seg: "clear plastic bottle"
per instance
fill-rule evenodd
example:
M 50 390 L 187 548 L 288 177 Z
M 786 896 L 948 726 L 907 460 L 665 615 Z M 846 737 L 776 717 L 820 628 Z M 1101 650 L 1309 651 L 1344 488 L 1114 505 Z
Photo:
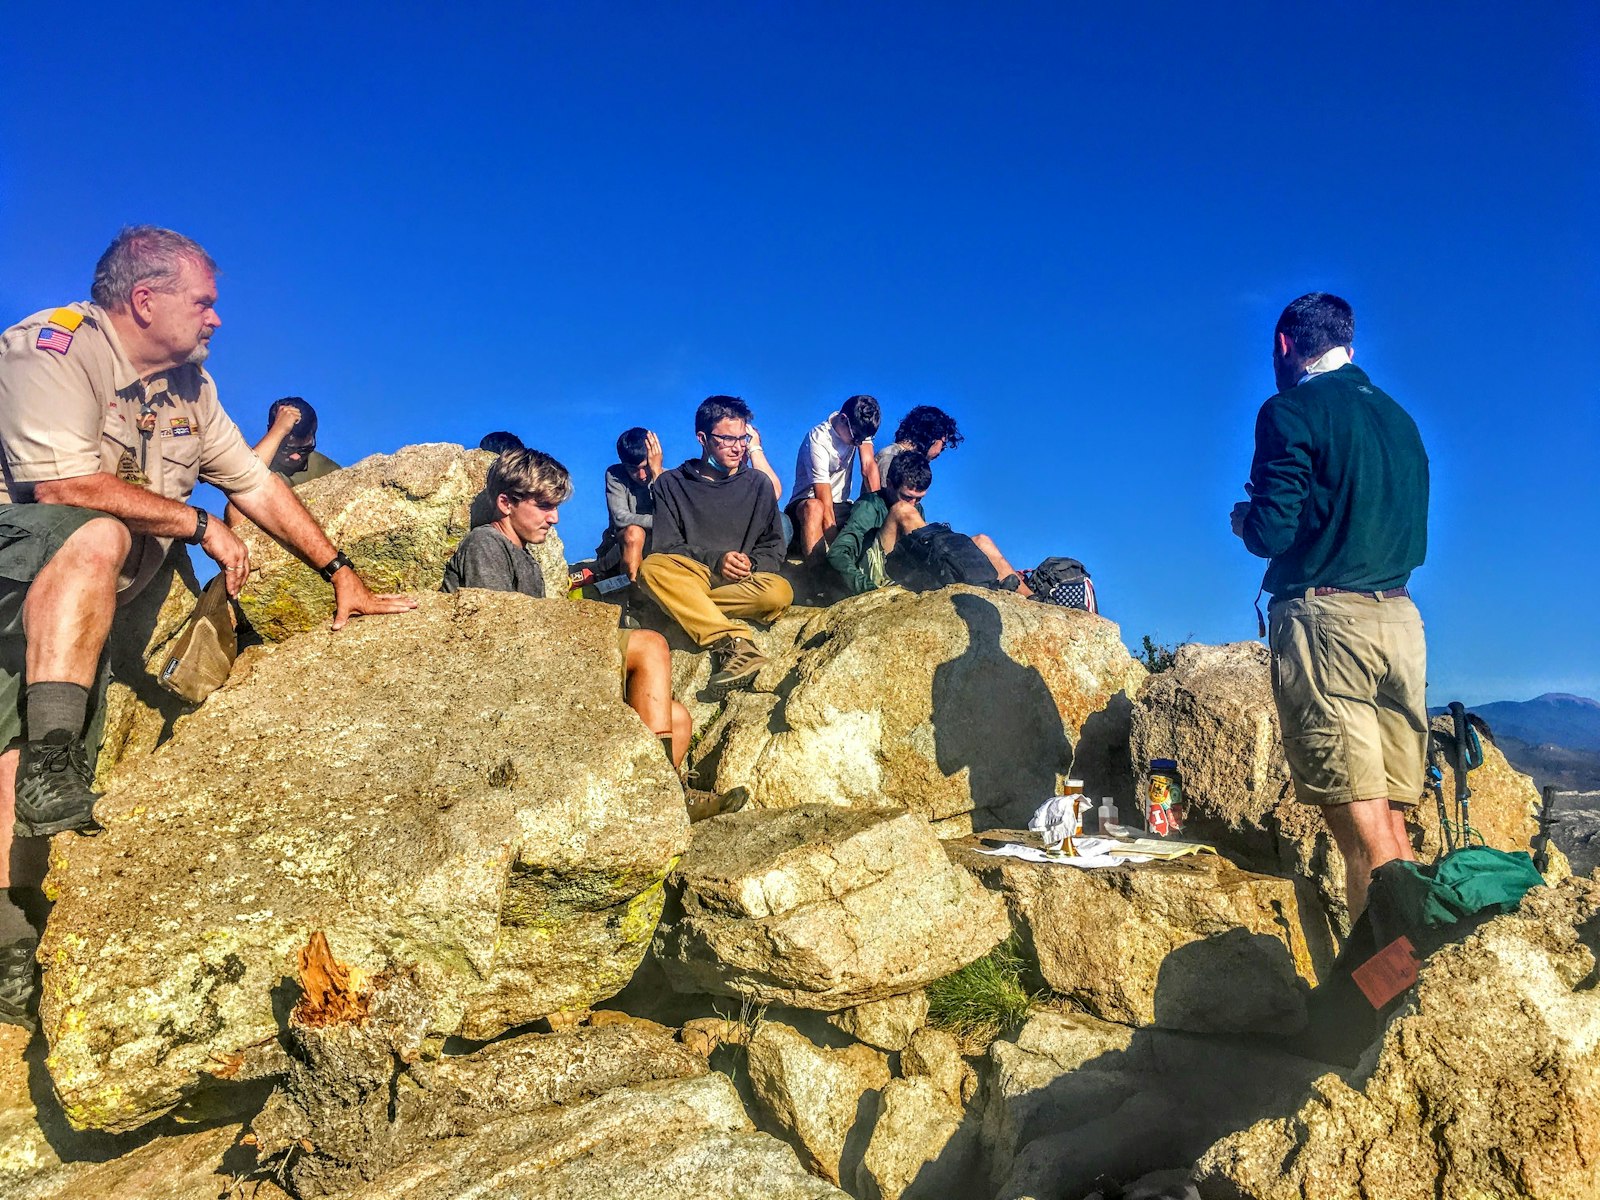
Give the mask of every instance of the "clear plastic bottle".
M 1118 821 L 1118 812 L 1113 797 L 1102 797 L 1100 805 L 1097 811 L 1097 833 L 1101 836 L 1114 836 L 1112 832 Z

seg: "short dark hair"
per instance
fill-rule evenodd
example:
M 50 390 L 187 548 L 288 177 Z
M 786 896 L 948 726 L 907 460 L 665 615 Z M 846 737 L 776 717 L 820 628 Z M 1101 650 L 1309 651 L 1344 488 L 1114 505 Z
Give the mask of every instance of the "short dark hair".
M 852 432 L 853 440 L 858 443 L 873 436 L 878 429 L 881 421 L 881 410 L 878 402 L 873 396 L 861 394 L 852 396 L 845 401 L 840 410 Z
M 636 467 L 645 461 L 647 456 L 647 438 L 650 431 L 644 427 L 632 427 L 621 434 L 616 441 L 616 451 L 618 460 L 623 466 Z
M 709 434 L 717 424 L 726 419 L 733 419 L 748 422 L 753 418 L 752 411 L 740 398 L 726 395 L 714 395 L 709 397 L 698 406 L 695 416 L 695 431 L 699 434 Z
M 1284 309 L 1275 328 L 1275 334 L 1284 334 L 1294 342 L 1295 355 L 1305 361 L 1309 361 L 1336 347 L 1353 347 L 1354 323 L 1353 310 L 1348 302 L 1333 294 L 1314 292 L 1298 297 Z
M 915 450 L 901 450 L 891 458 L 887 473 L 887 485 L 891 490 L 906 486 L 916 490 L 926 491 L 931 484 L 931 464 L 924 454 Z
M 299 441 L 315 441 L 318 425 L 317 415 L 312 405 L 299 396 L 288 396 L 274 401 L 268 408 L 267 423 L 269 430 L 284 406 L 291 405 L 300 411 L 300 416 L 285 439 Z
M 498 454 L 508 450 L 518 450 L 526 448 L 519 436 L 507 431 L 496 431 L 486 434 L 480 441 L 478 449 Z
M 935 441 L 942 441 L 944 450 L 951 450 L 963 440 L 954 419 L 942 410 L 934 406 L 920 405 L 911 409 L 897 426 L 894 436 L 894 441 L 908 443 L 925 456 Z

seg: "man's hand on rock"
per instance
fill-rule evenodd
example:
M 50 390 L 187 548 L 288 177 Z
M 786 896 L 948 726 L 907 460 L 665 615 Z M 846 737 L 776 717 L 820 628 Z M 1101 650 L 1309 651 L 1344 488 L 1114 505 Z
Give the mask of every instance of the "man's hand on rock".
M 223 571 L 227 594 L 236 598 L 249 572 L 248 549 L 235 532 L 221 520 L 211 519 L 200 544 L 202 549 Z
M 728 551 L 718 560 L 717 573 L 730 581 L 737 582 L 747 578 L 752 574 L 752 562 L 745 554 L 735 551 Z
M 334 573 L 335 612 L 331 628 L 335 631 L 342 629 L 352 617 L 397 613 L 415 609 L 418 603 L 415 598 L 401 594 L 374 594 L 353 568 L 346 567 Z

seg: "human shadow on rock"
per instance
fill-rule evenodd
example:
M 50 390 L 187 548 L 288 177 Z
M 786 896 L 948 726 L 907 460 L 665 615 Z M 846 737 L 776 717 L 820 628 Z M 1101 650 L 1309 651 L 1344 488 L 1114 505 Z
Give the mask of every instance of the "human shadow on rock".
M 967 769 L 975 828 L 993 828 L 1003 820 L 998 814 L 1035 806 L 1058 791 L 1060 779 L 1069 771 L 1074 753 L 1056 702 L 1039 670 L 1017 663 L 1001 645 L 1002 617 L 993 602 L 978 594 L 963 592 L 952 596 L 952 606 L 968 629 L 968 646 L 960 655 L 937 666 L 933 675 L 931 712 L 937 767 L 948 777 Z

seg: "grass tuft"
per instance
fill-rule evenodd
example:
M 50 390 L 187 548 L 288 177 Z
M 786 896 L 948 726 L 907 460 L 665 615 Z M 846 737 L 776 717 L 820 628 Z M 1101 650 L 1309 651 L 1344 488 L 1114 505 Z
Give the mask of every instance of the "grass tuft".
M 964 1040 L 989 1041 L 1022 1025 L 1042 994 L 1029 992 L 1022 982 L 1026 965 L 1019 936 L 1014 933 L 984 957 L 928 985 L 929 1023 L 952 1032 Z

